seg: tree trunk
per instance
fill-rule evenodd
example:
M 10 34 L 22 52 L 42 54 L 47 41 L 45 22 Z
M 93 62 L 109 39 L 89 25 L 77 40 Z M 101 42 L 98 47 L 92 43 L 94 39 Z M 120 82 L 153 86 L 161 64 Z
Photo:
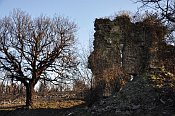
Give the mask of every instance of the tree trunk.
M 33 105 L 33 99 L 34 91 L 34 87 L 33 83 L 29 82 L 26 86 L 26 106 L 28 107 Z

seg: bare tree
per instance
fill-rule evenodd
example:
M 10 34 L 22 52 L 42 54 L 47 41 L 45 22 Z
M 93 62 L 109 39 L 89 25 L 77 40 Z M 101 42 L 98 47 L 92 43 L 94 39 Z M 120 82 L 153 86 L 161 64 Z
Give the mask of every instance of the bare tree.
M 135 3 L 142 3 L 142 7 L 141 5 L 140 9 L 146 9 L 146 10 L 150 9 L 156 13 L 162 21 L 167 27 L 169 30 L 167 41 L 172 43 L 175 44 L 175 39 L 174 35 L 175 29 L 175 1 L 173 0 L 133 0 L 137 2 Z
M 90 88 L 91 88 L 93 83 L 92 82 L 92 76 L 93 76 L 91 71 L 88 67 L 88 57 L 90 53 L 90 51 L 89 50 L 81 49 L 81 53 L 79 55 L 79 62 L 80 60 L 79 67 L 79 77 L 78 75 L 79 79 L 74 80 L 76 81 L 79 80 L 83 80 L 85 83 L 86 81 L 86 83 L 89 87 Z
M 167 20 L 175 23 L 175 1 L 173 0 L 137 0 L 137 2 L 140 2 L 144 5 L 141 7 L 146 7 L 151 8 L 151 9 L 161 13 L 162 18 L 166 19 Z
M 20 10 L 14 10 L 10 16 L 0 19 L 0 68 L 2 72 L 6 71 L 8 73 L 2 78 L 9 78 L 13 81 L 19 81 L 25 85 L 26 89 L 26 106 L 32 106 L 32 102 L 34 91 L 34 87 L 38 81 L 42 79 L 46 81 L 49 81 L 55 84 L 61 79 L 67 79 L 72 77 L 76 70 L 76 67 L 78 63 L 74 54 L 75 36 L 76 29 L 77 29 L 75 24 L 67 19 L 68 18 L 58 17 L 50 18 L 45 16 L 41 16 L 37 18 L 33 19 L 26 13 Z

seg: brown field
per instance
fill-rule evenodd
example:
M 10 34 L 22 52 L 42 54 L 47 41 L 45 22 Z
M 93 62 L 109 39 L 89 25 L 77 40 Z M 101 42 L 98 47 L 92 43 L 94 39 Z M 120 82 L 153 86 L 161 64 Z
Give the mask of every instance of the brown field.
M 79 100 L 66 100 L 66 101 L 48 102 L 35 102 L 32 108 L 28 109 L 24 107 L 24 104 L 16 105 L 11 104 L 2 106 L 1 104 L 0 108 L 0 116 L 82 116 L 87 115 L 87 116 L 89 115 L 85 113 L 87 108 L 85 106 L 83 101 Z

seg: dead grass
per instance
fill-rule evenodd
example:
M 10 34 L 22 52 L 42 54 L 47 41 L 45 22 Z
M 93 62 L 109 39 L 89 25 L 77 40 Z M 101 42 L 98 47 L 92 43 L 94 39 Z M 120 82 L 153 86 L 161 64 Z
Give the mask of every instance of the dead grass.
M 57 109 L 70 108 L 71 107 L 80 105 L 84 103 L 84 101 L 78 100 L 65 100 L 67 101 L 63 101 L 51 102 L 35 102 L 32 108 L 32 109 L 43 108 L 48 108 Z
M 66 101 L 48 102 L 41 102 L 39 101 L 34 103 L 33 107 L 29 109 L 23 108 L 21 107 L 24 107 L 20 105 L 20 106 L 11 107 L 11 106 L 2 109 L 1 107 L 0 110 L 0 116 L 70 116 L 90 116 L 90 115 L 86 110 L 86 106 L 84 106 L 83 101 L 79 100 L 66 100 Z
M 43 101 L 35 101 L 31 109 L 38 109 L 42 108 L 45 109 L 49 108 L 54 109 L 58 109 L 69 108 L 80 105 L 84 103 L 84 101 L 78 100 L 63 100 L 61 101 L 50 101 L 52 102 L 45 101 L 41 102 Z M 24 107 L 25 105 L 25 103 L 21 103 L 23 104 L 1 104 L 0 106 L 0 110 L 14 110 L 18 108 Z

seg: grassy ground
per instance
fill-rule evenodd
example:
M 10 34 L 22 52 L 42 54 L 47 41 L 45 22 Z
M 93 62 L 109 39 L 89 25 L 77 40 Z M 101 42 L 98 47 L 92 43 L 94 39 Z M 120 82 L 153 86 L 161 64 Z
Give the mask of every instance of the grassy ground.
M 68 101 L 50 102 L 35 102 L 32 108 L 29 109 L 23 108 L 22 109 L 23 105 L 10 106 L 10 105 L 5 107 L 1 107 L 0 112 L 0 116 L 90 116 L 86 111 L 86 106 L 85 106 L 83 101 L 77 100 L 68 100 Z
M 39 108 L 48 108 L 57 109 L 70 108 L 74 106 L 77 106 L 83 104 L 84 102 L 80 100 L 65 100 L 67 101 L 63 101 L 53 102 L 54 101 L 50 102 L 35 102 L 33 106 L 34 109 Z

